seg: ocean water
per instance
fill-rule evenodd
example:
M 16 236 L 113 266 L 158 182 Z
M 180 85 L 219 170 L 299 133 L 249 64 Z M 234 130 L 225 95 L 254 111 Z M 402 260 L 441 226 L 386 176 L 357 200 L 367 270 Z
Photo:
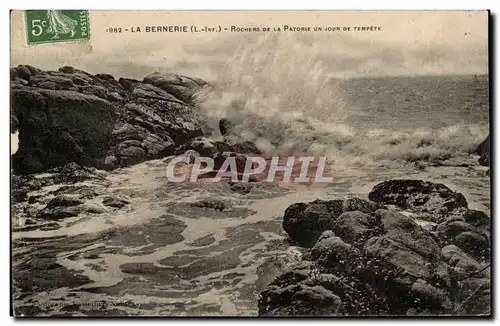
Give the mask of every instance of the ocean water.
M 70 218 L 60 221 L 61 227 L 55 230 L 13 232 L 13 251 L 14 307 L 21 313 L 43 315 L 74 315 L 253 316 L 257 314 L 258 295 L 272 279 L 301 257 L 303 249 L 290 245 L 281 226 L 284 211 L 291 203 L 356 196 L 365 198 L 375 184 L 389 179 L 408 178 L 438 182 L 464 194 L 470 207 L 490 212 L 490 182 L 485 168 L 478 165 L 474 149 L 487 136 L 489 128 L 488 76 L 427 76 L 342 79 L 309 53 L 295 52 L 296 56 L 286 55 L 294 50 L 293 44 L 285 44 L 271 56 L 259 42 L 251 49 L 243 49 L 230 59 L 213 82 L 217 90 L 208 94 L 200 94 L 199 103 L 216 130 L 218 118 L 226 117 L 235 121 L 239 134 L 255 143 L 269 155 L 301 155 L 326 156 L 334 178 L 331 184 L 294 185 L 258 184 L 247 194 L 236 193 L 225 183 L 171 184 L 165 178 L 166 160 L 150 161 L 111 172 L 108 177 L 112 194 L 128 199 L 131 204 L 120 210 L 87 217 Z M 225 202 L 227 209 L 220 211 L 190 206 L 203 198 Z

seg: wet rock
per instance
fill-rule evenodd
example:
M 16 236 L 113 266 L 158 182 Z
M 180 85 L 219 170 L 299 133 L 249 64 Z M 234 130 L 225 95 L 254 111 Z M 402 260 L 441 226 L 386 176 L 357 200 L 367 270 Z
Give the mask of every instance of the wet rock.
M 410 290 L 413 295 L 418 298 L 419 304 L 423 306 L 437 307 L 441 307 L 445 311 L 450 311 L 453 306 L 451 301 L 449 298 L 447 293 L 442 290 L 438 289 L 421 279 L 417 279 L 417 280 L 412 286 Z
M 53 183 L 59 184 L 64 183 L 75 183 L 88 180 L 104 180 L 107 174 L 103 171 L 99 171 L 94 168 L 84 167 L 74 162 L 72 162 L 60 167 L 54 168 L 47 171 L 54 174 L 54 178 Z
M 454 270 L 459 279 L 466 279 L 471 275 L 481 270 L 481 265 L 472 257 L 465 252 L 460 248 L 454 245 L 447 245 L 441 249 L 441 254 L 444 259 Z M 484 272 L 482 275 L 485 276 Z
M 97 160 L 105 155 L 111 136 L 111 130 L 115 120 L 113 109 L 108 102 L 93 96 L 70 91 L 38 90 L 23 90 L 11 90 L 13 110 L 17 116 L 22 116 L 19 137 L 19 149 L 13 156 L 13 166 L 15 173 L 23 174 L 41 172 L 55 166 L 61 166 L 72 161 L 79 161 L 85 165 L 94 165 Z M 77 112 L 85 112 L 84 116 Z
M 332 231 L 325 231 L 320 237 L 314 246 L 311 250 L 310 255 L 311 259 L 318 261 L 324 266 L 328 266 L 334 264 L 349 264 L 349 260 L 355 255 L 355 252 L 351 245 L 344 242 L 341 238 L 336 236 Z
M 113 75 L 108 74 L 104 74 L 100 73 L 102 74 L 96 74 L 95 77 L 109 82 L 110 81 L 116 81 L 116 80 Z
M 199 79 L 194 79 L 186 77 L 173 74 L 164 74 L 156 72 L 147 76 L 146 76 L 142 82 L 144 84 L 150 84 L 159 88 L 181 100 L 187 103 L 191 103 L 194 99 L 196 94 L 207 84 Z
M 78 215 L 84 209 L 79 205 L 83 204 L 83 201 L 77 198 L 64 195 L 56 197 L 52 200 L 37 214 L 37 218 L 41 219 L 50 220 L 56 221 L 61 219 Z
M 415 252 L 422 256 L 432 260 L 436 260 L 439 253 L 439 245 L 434 240 L 430 233 L 422 228 L 411 218 L 397 212 L 386 210 L 377 210 L 375 214 L 376 216 L 381 222 L 385 231 L 385 235 L 392 240 L 397 241 L 397 243 L 403 245 L 410 250 Z
M 461 193 L 455 192 L 444 185 L 420 180 L 390 180 L 376 185 L 369 194 L 369 199 L 380 204 L 394 205 L 419 213 L 423 212 L 430 214 L 418 216 L 420 219 L 432 222 L 442 222 L 451 211 L 463 209 L 467 209 L 468 205 L 466 199 Z
M 148 156 L 152 159 L 154 159 L 172 155 L 174 152 L 175 145 L 173 140 L 169 137 L 161 138 L 153 134 L 149 134 L 144 140 L 141 145 L 147 152 Z
M 56 197 L 47 204 L 46 208 L 65 207 L 76 206 L 84 203 L 83 202 L 83 201 L 77 198 L 65 195 L 64 195 Z
M 61 206 L 63 207 L 45 208 L 38 213 L 37 217 L 38 219 L 42 219 L 56 221 L 60 220 L 65 218 L 72 217 L 79 215 L 83 210 L 83 208 L 78 206 L 73 206 L 67 207 Z
M 342 211 L 345 212 L 354 211 L 358 211 L 369 214 L 374 212 L 378 209 L 382 208 L 386 208 L 382 205 L 380 205 L 372 201 L 366 200 L 357 197 L 353 197 L 345 200 L 342 205 Z
M 93 95 L 103 99 L 108 100 L 108 91 L 105 87 L 98 85 L 84 85 L 78 87 L 78 91 L 79 91 L 84 94 Z
M 136 86 L 133 90 L 133 94 L 139 97 L 146 98 L 152 98 L 159 99 L 176 102 L 183 103 L 182 101 L 174 96 L 163 90 L 162 89 L 149 84 L 136 84 Z
M 489 230 L 491 222 L 491 220 L 489 216 L 483 212 L 481 211 L 473 210 L 469 210 L 463 215 L 465 222 L 466 222 L 476 227 L 481 228 L 483 227 L 488 229 Z
M 201 200 L 191 204 L 195 207 L 205 208 L 209 208 L 220 211 L 224 211 L 226 209 L 226 205 L 223 201 L 217 200 L 211 199 L 213 200 Z
M 475 276 L 489 279 L 489 260 L 487 254 L 489 231 L 484 227 L 479 228 L 466 222 L 464 218 L 478 225 L 483 225 L 487 218 L 482 214 L 470 211 L 456 193 L 427 182 L 425 190 L 412 188 L 411 183 L 403 182 L 404 188 L 384 192 L 380 186 L 374 187 L 384 204 L 392 204 L 418 211 L 424 206 L 428 215 L 442 214 L 432 210 L 456 206 L 435 231 L 430 232 L 419 225 L 414 218 L 361 199 L 339 200 L 318 200 L 308 203 L 296 203 L 287 208 L 282 228 L 300 245 L 313 247 L 302 256 L 309 264 L 309 269 L 290 270 L 277 277 L 261 295 L 259 302 L 259 315 L 290 315 L 294 313 L 294 302 L 290 299 L 305 286 L 321 286 L 339 298 L 343 309 L 336 312 L 349 315 L 397 315 L 410 313 L 420 315 L 454 314 L 460 306 L 464 305 L 464 311 L 486 311 L 490 308 L 486 303 L 490 293 L 484 292 L 476 298 L 479 308 L 475 310 L 474 304 L 461 296 L 465 293 L 475 296 L 463 281 Z M 304 301 L 314 302 L 315 298 L 304 296 Z M 312 315 L 324 312 L 306 309 Z M 308 307 L 309 303 L 301 302 L 301 307 Z M 451 242 L 455 245 L 441 246 Z M 423 186 L 418 180 L 416 185 Z M 423 214 L 417 214 L 419 220 Z M 323 230 L 319 237 L 318 230 Z
M 317 315 L 334 315 L 341 314 L 342 306 L 342 302 L 340 298 L 322 286 L 316 284 L 306 285 L 300 282 L 307 279 L 312 271 L 309 265 L 295 266 L 294 271 L 283 274 L 270 284 L 269 288 L 260 294 L 259 303 L 259 316 L 266 316 Z
M 228 145 L 234 152 L 249 154 L 261 154 L 261 151 L 257 148 L 256 144 L 250 141 L 245 140 L 237 136 L 231 135 L 226 135 L 224 138 L 224 143 Z
M 113 134 L 114 139 L 118 140 L 116 141 L 135 140 L 140 141 L 146 137 L 147 133 L 147 131 L 142 127 L 134 125 L 128 123 L 124 123 L 126 124 L 123 124 L 119 127 L 113 130 L 112 134 Z
M 125 90 L 131 93 L 134 91 L 135 85 L 136 85 L 141 82 L 140 81 L 132 79 L 126 78 L 119 78 L 118 82 Z
M 128 165 L 173 154 L 174 147 L 182 145 L 190 139 L 203 135 L 204 119 L 193 103 L 187 104 L 163 89 L 152 85 L 157 82 L 143 83 L 137 80 L 121 78 L 118 82 L 113 76 L 106 74 L 93 75 L 70 67 L 64 67 L 57 71 L 43 71 L 30 66 L 21 66 L 11 69 L 11 130 L 20 130 L 19 139 L 19 150 L 13 156 L 13 171 L 18 174 L 37 173 L 72 162 L 101 169 L 111 170 L 124 164 Z M 172 79 L 160 77 L 162 88 L 169 88 L 168 81 L 174 82 L 174 87 L 187 87 L 195 92 L 206 83 L 180 75 Z M 117 148 L 122 141 L 134 139 L 140 142 L 145 155 L 138 149 L 129 149 Z M 106 162 L 108 156 L 115 156 L 118 160 L 117 164 Z M 141 90 L 148 94 L 140 94 Z M 137 86 L 138 92 L 133 92 Z
M 214 163 L 214 170 L 224 172 L 235 172 L 238 178 L 241 182 L 242 178 L 241 177 L 245 170 L 246 163 L 248 158 L 244 155 L 233 152 L 223 152 L 221 153 L 216 153 L 212 156 Z M 236 171 L 233 170 L 236 169 Z
M 16 132 L 17 130 L 18 132 L 19 125 L 19 121 L 15 115 L 11 112 L 10 117 L 10 130 L 11 134 Z
M 108 92 L 106 99 L 111 102 L 122 102 L 124 99 L 119 93 L 115 92 L 110 92 L 109 94 Z
M 111 196 L 107 196 L 103 198 L 102 204 L 106 206 L 117 208 L 121 208 L 125 206 L 130 203 L 129 201 Z
M 233 129 L 233 124 L 227 119 L 225 118 L 223 118 L 219 120 L 219 129 L 222 136 L 224 136 L 231 133 L 232 127 Z
M 203 137 L 197 137 L 192 139 L 184 145 L 179 148 L 176 152 L 177 154 L 181 154 L 189 150 L 193 150 L 197 152 L 200 156 L 205 157 L 212 157 L 216 154 L 225 151 L 231 151 L 232 148 L 228 145 L 221 142 L 217 142 L 207 138 Z
M 230 190 L 241 194 L 246 194 L 250 193 L 253 188 L 253 185 L 248 183 L 244 183 L 236 182 L 230 185 Z
M 115 169 L 118 165 L 119 163 L 117 158 L 113 155 L 108 155 L 110 156 L 106 156 L 104 162 L 104 167 L 102 167 L 106 170 L 111 170 Z
M 394 267 L 394 270 L 404 270 L 407 274 L 417 278 L 429 279 L 431 274 L 430 266 L 427 265 L 427 260 L 418 253 L 386 236 L 376 237 L 370 239 L 367 243 L 364 249 L 364 253 L 369 256 L 376 258 Z
M 360 211 L 353 211 L 349 212 L 342 213 L 334 222 L 333 227 L 335 234 L 339 235 L 342 239 L 348 243 L 353 243 L 359 241 L 363 242 L 372 236 L 381 233 L 377 228 L 378 224 L 371 216 Z
M 489 257 L 489 252 L 490 244 L 488 240 L 483 236 L 475 232 L 466 231 L 461 233 L 457 236 L 455 238 L 453 242 L 460 248 L 471 255 L 476 258 Z
M 26 189 L 12 189 L 11 192 L 11 199 L 13 203 L 25 201 L 28 199 L 28 190 Z
M 131 146 L 130 147 L 126 147 L 120 150 L 116 153 L 116 156 L 120 163 L 120 166 L 124 167 L 132 165 L 137 164 L 144 161 L 146 159 L 147 155 L 145 150 L 139 147 Z
M 455 315 L 490 316 L 492 312 L 491 302 L 492 304 L 491 295 L 491 280 L 488 278 L 480 278 L 476 277 L 474 278 L 469 278 L 463 281 L 461 286 L 457 294 L 456 300 L 458 303 L 454 310 Z
M 285 211 L 283 219 L 283 228 L 293 240 L 305 246 L 312 246 L 323 232 L 327 230 L 331 230 L 333 226 L 333 219 L 331 214 L 326 205 L 322 204 L 316 204 L 296 203 L 288 207 Z
M 38 179 L 31 175 L 11 175 L 11 196 L 13 203 L 28 200 L 27 196 L 28 192 L 37 190 L 42 187 L 42 182 Z
M 64 66 L 60 68 L 59 67 L 58 71 L 68 74 L 72 74 L 75 73 L 75 68 L 71 66 Z
M 477 229 L 473 226 L 463 221 L 453 221 L 453 220 L 449 222 L 447 221 L 442 223 L 437 226 L 436 230 L 437 232 L 441 232 L 443 237 L 450 239 L 451 239 L 457 236 L 461 233 L 467 231 L 474 231 Z
M 31 76 L 34 76 L 40 73 L 40 69 L 34 67 L 29 65 L 20 65 L 14 69 L 17 77 L 23 79 L 27 81 L 29 81 Z
M 342 302 L 339 297 L 335 295 L 321 286 L 315 286 L 311 287 L 303 286 L 294 293 L 291 299 L 291 315 L 302 315 L 331 316 L 338 315 L 342 309 Z
M 476 151 L 476 153 L 480 156 L 479 160 L 479 164 L 483 165 L 484 166 L 490 166 L 490 146 L 491 148 L 490 141 L 490 135 L 488 135 L 486 139 L 479 145 Z
M 19 77 L 17 77 L 17 69 L 15 67 L 11 67 L 10 70 L 10 81 L 17 81 L 15 80 Z

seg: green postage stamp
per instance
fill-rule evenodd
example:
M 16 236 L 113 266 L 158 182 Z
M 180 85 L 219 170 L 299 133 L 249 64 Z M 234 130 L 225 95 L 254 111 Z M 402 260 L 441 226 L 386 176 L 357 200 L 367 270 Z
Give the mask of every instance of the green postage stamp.
M 84 41 L 90 39 L 90 27 L 88 10 L 26 10 L 25 15 L 27 39 L 28 44 L 36 44 L 61 42 Z

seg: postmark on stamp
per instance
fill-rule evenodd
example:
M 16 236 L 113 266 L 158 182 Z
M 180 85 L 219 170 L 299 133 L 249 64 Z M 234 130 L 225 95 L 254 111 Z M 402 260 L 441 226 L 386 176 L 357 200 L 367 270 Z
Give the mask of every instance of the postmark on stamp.
M 26 10 L 25 15 L 27 38 L 28 44 L 36 44 L 62 42 L 85 41 L 90 39 L 90 27 L 88 10 Z

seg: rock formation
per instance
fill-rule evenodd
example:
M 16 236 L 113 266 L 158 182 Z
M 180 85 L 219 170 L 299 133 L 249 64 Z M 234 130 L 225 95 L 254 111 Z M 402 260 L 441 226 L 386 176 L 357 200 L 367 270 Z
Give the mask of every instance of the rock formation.
M 490 135 L 488 135 L 486 139 L 479 145 L 476 151 L 476 153 L 480 156 L 479 161 L 480 164 L 484 166 L 490 166 Z
M 431 315 L 477 315 L 490 313 L 490 219 L 485 213 L 469 209 L 464 197 L 443 185 L 417 180 L 392 180 L 375 186 L 369 196 L 372 201 L 359 198 L 349 198 L 345 200 L 317 200 L 307 203 L 296 203 L 286 209 L 283 221 L 283 228 L 295 243 L 310 248 L 299 264 L 276 278 L 260 296 L 258 314 L 266 316 L 313 315 L 410 315 L 414 314 Z M 432 227 L 424 228 L 417 221 L 430 223 Z M 389 209 L 382 205 L 396 205 L 395 209 Z M 403 214 L 402 209 L 411 213 L 411 217 Z
M 11 68 L 11 131 L 19 130 L 19 150 L 13 157 L 13 168 L 15 173 L 22 174 L 41 172 L 51 168 L 74 162 L 84 166 L 90 166 L 102 169 L 111 169 L 173 154 L 175 148 L 195 137 L 202 136 L 203 119 L 195 103 L 196 93 L 208 85 L 205 82 L 171 74 L 163 74 L 155 73 L 145 77 L 143 81 L 121 78 L 117 81 L 113 76 L 106 74 L 93 75 L 71 67 L 63 67 L 57 71 L 45 71 L 26 65 Z

